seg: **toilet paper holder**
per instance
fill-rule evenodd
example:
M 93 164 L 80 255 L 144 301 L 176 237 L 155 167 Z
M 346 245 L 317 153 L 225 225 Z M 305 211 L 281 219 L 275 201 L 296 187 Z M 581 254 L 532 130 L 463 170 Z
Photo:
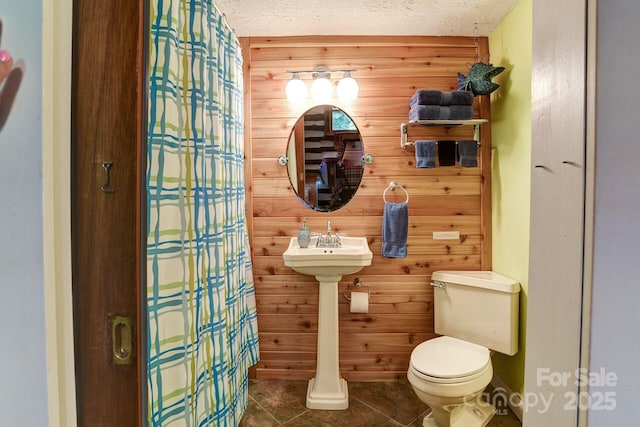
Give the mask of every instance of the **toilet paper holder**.
M 353 282 L 353 286 L 357 288 L 364 286 L 367 287 L 368 300 L 370 300 L 370 285 L 362 283 L 359 278 L 355 278 Z M 351 297 L 349 296 L 347 292 L 343 293 L 343 295 L 346 300 L 351 301 Z M 348 291 L 351 285 L 347 285 L 347 289 Z

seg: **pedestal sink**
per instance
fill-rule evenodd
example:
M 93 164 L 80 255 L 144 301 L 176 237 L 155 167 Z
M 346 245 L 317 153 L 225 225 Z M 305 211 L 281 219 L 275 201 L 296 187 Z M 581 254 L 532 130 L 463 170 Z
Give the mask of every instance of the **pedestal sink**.
M 336 410 L 347 409 L 349 405 L 347 382 L 340 376 L 339 367 L 338 291 L 338 283 L 344 274 L 352 274 L 371 264 L 372 255 L 365 237 L 341 237 L 341 247 L 315 247 L 317 237 L 313 238 L 308 248 L 301 248 L 294 236 L 283 256 L 285 265 L 300 273 L 315 276 L 319 283 L 318 334 L 316 376 L 309 381 L 306 399 L 306 406 L 311 409 Z

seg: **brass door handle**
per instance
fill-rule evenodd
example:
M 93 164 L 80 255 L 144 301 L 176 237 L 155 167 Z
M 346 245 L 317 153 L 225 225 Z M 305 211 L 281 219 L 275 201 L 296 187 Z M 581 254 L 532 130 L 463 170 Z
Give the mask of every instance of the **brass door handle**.
M 132 363 L 132 340 L 131 321 L 130 317 L 120 316 L 114 316 L 111 321 L 112 337 L 112 359 L 114 364 L 119 365 L 128 365 Z

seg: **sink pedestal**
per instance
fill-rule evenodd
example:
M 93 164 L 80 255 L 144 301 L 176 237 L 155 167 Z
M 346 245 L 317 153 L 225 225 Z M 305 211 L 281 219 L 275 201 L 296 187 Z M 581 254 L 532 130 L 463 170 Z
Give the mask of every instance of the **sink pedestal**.
M 315 275 L 319 285 L 317 361 L 316 376 L 309 381 L 306 399 L 306 406 L 311 409 L 334 410 L 345 410 L 349 405 L 347 381 L 340 377 L 339 364 L 339 338 L 338 315 L 338 283 L 342 276 L 338 275 L 330 276 Z

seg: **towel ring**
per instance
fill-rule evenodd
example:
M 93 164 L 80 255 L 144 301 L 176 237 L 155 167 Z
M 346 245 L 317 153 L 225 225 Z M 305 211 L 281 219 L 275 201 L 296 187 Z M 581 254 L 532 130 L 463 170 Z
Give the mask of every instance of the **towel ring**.
M 409 194 L 407 190 L 402 186 L 394 182 L 391 182 L 388 187 L 384 190 L 383 195 L 383 199 L 386 203 L 387 202 L 386 198 L 386 194 L 388 190 L 392 190 L 393 191 L 397 189 L 398 188 L 402 189 L 405 193 L 406 195 L 406 199 L 405 203 L 408 203 L 409 199 Z

